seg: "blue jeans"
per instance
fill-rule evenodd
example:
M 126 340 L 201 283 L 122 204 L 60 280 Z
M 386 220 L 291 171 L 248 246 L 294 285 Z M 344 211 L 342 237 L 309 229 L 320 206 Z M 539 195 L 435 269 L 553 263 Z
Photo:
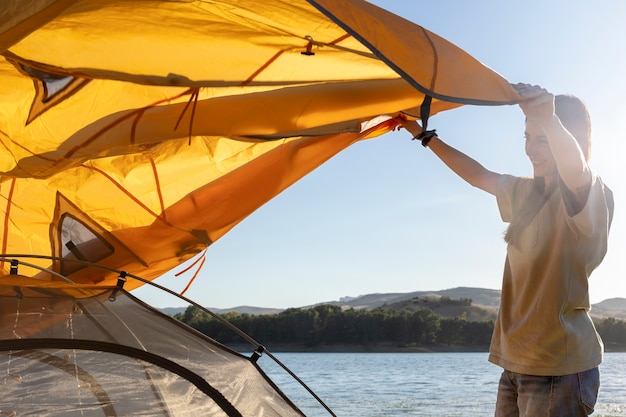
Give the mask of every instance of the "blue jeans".
M 600 377 L 598 368 L 594 368 L 580 373 L 561 376 L 533 376 L 516 373 L 505 370 L 502 374 L 499 383 L 495 417 L 580 417 L 587 416 L 593 413 L 600 385 Z

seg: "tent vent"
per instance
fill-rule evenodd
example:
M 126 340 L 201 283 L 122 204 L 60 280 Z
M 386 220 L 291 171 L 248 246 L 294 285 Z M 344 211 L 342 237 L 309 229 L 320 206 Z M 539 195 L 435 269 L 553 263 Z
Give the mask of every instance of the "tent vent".
M 61 220 L 60 234 L 62 253 L 62 257 L 66 259 L 76 259 L 82 261 L 96 262 L 110 256 L 114 251 L 113 246 L 99 236 L 77 219 L 65 213 Z M 61 274 L 67 275 L 81 267 L 80 265 L 68 262 L 63 262 Z

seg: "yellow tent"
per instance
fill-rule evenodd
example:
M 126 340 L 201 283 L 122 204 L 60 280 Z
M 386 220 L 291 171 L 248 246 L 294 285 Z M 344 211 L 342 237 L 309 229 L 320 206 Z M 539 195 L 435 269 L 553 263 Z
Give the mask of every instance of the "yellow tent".
M 122 289 L 116 286 L 119 273 L 154 279 L 207 248 L 248 215 L 334 155 L 358 141 L 382 135 L 398 126 L 397 117 L 427 120 L 427 116 L 466 104 L 487 105 L 511 104 L 520 99 L 507 81 L 454 45 L 423 28 L 361 0 L 4 0 L 0 12 L 0 366 L 5 370 L 1 414 L 54 416 L 105 415 L 194 415 L 280 417 L 304 415 L 257 366 L 261 345 L 249 359 L 143 304 L 126 292 L 142 284 L 138 279 L 129 280 Z
M 428 30 L 362 0 L 267 0 L 207 1 L 179 0 L 6 0 L 0 13 L 0 202 L 0 252 L 7 255 L 40 255 L 48 258 L 31 261 L 35 265 L 48 268 L 80 284 L 115 285 L 116 272 L 88 273 L 76 259 L 154 279 L 208 247 L 253 211 L 337 153 L 359 140 L 378 136 L 396 127 L 395 117 L 417 118 L 467 104 L 490 105 L 511 104 L 520 99 L 507 81 L 463 51 Z M 50 279 L 50 274 L 21 268 L 20 274 Z M 0 273 L 8 273 L 11 265 L 4 261 Z M 126 289 L 142 285 L 133 279 Z

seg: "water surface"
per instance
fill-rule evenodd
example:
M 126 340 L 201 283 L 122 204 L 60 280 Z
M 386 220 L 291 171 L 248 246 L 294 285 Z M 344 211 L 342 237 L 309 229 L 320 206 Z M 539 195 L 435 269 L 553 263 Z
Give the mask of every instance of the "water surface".
M 501 369 L 487 361 L 487 353 L 277 353 L 273 354 L 297 375 L 340 417 L 390 417 L 417 416 L 457 417 L 493 416 L 498 382 Z M 600 397 L 593 417 L 626 417 L 626 353 L 606 353 L 604 363 L 600 366 L 602 382 Z M 259 362 L 308 417 L 321 417 L 331 415 L 279 368 L 272 366 L 270 358 L 262 358 Z

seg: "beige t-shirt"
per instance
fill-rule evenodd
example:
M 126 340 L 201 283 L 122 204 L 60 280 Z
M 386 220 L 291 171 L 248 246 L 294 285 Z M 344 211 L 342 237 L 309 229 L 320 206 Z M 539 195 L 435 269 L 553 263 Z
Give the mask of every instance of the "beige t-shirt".
M 516 245 L 508 244 L 503 280 L 501 303 L 492 339 L 489 360 L 509 371 L 531 375 L 565 375 L 584 371 L 598 366 L 602 362 L 603 345 L 589 315 L 588 279 L 592 271 L 600 264 L 607 250 L 607 242 L 613 207 L 612 192 L 594 175 L 588 199 L 581 211 L 572 216 L 568 214 L 560 187 L 556 189 L 522 233 Z M 499 182 L 496 195 L 502 220 L 509 223 L 515 212 L 530 195 L 533 185 L 533 178 L 521 178 L 504 175 Z

